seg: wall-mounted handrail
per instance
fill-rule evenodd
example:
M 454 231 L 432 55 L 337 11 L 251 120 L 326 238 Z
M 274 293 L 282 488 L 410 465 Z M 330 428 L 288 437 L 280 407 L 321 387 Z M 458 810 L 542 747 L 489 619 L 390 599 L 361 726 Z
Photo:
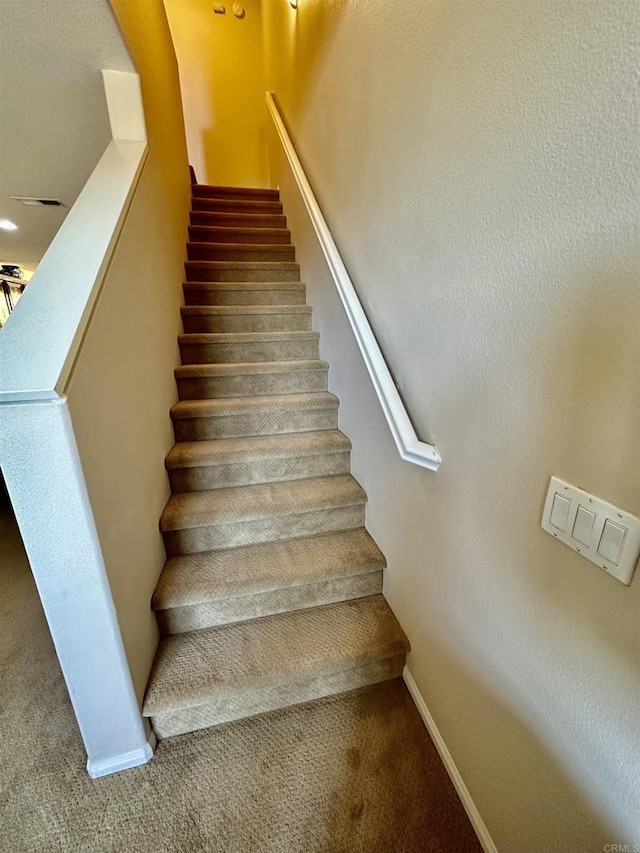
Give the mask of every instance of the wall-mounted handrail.
M 311 187 L 278 108 L 273 92 L 266 92 L 266 101 L 279 138 L 310 217 L 372 382 L 398 450 L 402 459 L 433 471 L 437 470 L 441 462 L 441 458 L 435 446 L 419 440 L 372 330 L 347 270 Z

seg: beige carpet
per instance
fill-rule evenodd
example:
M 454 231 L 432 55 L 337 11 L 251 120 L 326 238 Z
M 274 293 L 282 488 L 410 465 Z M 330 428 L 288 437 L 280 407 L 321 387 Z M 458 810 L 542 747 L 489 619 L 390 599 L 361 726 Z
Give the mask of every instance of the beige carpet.
M 223 853 L 349 853 L 357 851 L 412 853 L 480 851 L 479 845 L 434 748 L 402 682 L 398 680 L 162 742 L 150 765 L 94 782 L 84 773 L 85 756 L 26 560 L 11 516 L 5 509 L 0 517 L 0 850 L 15 853 L 38 851 L 117 851 L 123 853 L 138 851 L 219 851 Z

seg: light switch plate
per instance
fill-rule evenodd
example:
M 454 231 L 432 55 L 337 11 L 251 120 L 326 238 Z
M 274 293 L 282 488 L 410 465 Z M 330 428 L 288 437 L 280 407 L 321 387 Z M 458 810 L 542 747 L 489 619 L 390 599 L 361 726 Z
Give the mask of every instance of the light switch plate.
M 556 477 L 551 477 L 544 508 L 541 525 L 544 530 L 585 557 L 624 584 L 630 585 L 640 553 L 640 519 L 591 494 Z

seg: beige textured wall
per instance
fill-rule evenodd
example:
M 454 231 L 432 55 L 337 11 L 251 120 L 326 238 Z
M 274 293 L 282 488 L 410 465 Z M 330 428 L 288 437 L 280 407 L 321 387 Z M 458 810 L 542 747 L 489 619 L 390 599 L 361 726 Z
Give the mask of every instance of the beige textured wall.
M 285 0 L 264 3 L 267 85 L 276 91 L 295 143 L 421 438 L 435 440 L 445 462 L 435 475 L 400 461 L 290 175 L 276 155 L 273 166 L 296 242 L 333 388 L 341 396 L 341 427 L 354 440 L 354 472 L 369 493 L 368 525 L 389 559 L 385 593 L 411 640 L 410 668 L 501 853 L 597 853 L 606 842 L 640 842 L 640 619 L 640 575 L 628 589 L 544 533 L 538 525 L 549 474 L 557 474 L 631 511 L 640 512 L 640 368 L 639 154 L 632 42 L 640 24 L 640 5 L 625 0 L 480 2 L 416 0 L 301 0 L 297 14 Z
M 141 77 L 149 146 L 148 156 L 69 385 L 68 395 L 75 432 L 124 643 L 138 697 L 142 699 L 158 638 L 157 628 L 149 601 L 166 557 L 157 521 L 170 492 L 163 461 L 173 441 L 168 409 L 177 398 L 172 369 L 180 362 L 176 338 L 180 328 L 181 287 L 190 191 L 176 61 L 161 0 L 112 0 L 115 11 Z
M 247 14 L 239 20 L 233 13 L 231 0 L 225 1 L 226 11 L 224 15 L 214 14 L 211 0 L 164 0 L 178 57 L 186 126 L 189 156 L 199 182 L 224 185 L 255 186 L 269 186 L 266 141 L 266 114 L 264 104 L 261 5 L 260 0 L 241 0 Z

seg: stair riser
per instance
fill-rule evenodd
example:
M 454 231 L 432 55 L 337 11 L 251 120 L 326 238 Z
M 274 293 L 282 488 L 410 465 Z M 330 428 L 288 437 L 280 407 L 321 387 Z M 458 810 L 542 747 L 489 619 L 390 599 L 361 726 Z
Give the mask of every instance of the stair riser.
M 237 486 L 302 479 L 311 477 L 350 473 L 350 451 L 340 453 L 322 454 L 304 457 L 256 460 L 230 464 L 208 465 L 178 469 L 173 469 L 168 472 L 172 492 L 200 491 L 233 486 Z
M 279 229 L 286 228 L 286 217 L 282 215 L 265 214 L 259 215 L 250 215 L 239 213 L 212 213 L 204 211 L 192 211 L 190 215 L 190 223 L 195 226 L 205 226 L 251 228 L 275 228 Z
M 323 391 L 328 390 L 328 371 L 314 370 L 312 371 L 298 371 L 280 374 L 241 374 L 232 376 L 189 379 L 177 379 L 179 400 L 189 400 L 217 398 L 227 398 L 247 396 L 290 394 Z
M 176 442 L 203 440 L 211 440 L 221 438 L 244 437 L 262 435 L 271 435 L 331 429 L 338 429 L 338 411 L 337 406 L 319 409 L 277 412 L 273 413 L 238 414 L 224 417 L 192 418 L 174 420 L 174 431 Z
M 323 532 L 352 529 L 364 525 L 365 503 L 344 507 L 316 510 L 309 512 L 261 518 L 167 532 L 163 534 L 167 556 L 172 556 L 226 548 L 230 548 L 263 542 L 309 536 Z
M 201 184 L 197 184 L 192 187 L 192 194 L 193 198 L 201 198 L 216 197 L 237 200 L 254 200 L 279 201 L 279 194 L 278 190 L 267 188 L 244 188 L 222 187 Z
M 268 688 L 249 687 L 243 695 L 186 709 L 152 716 L 151 721 L 157 737 L 161 739 L 278 709 L 396 678 L 401 676 L 405 662 L 405 655 L 352 667 L 348 670 L 325 674 L 319 678 L 307 679 L 302 678 L 295 683 Z
M 192 211 L 219 212 L 226 212 L 256 214 L 272 214 L 281 215 L 283 211 L 282 203 L 269 201 L 255 200 L 244 200 L 217 198 L 202 198 L 194 197 L 192 200 Z
M 162 635 L 174 634 L 243 621 L 295 610 L 309 608 L 340 601 L 346 601 L 382 593 L 382 571 L 378 570 L 344 578 L 337 578 L 259 593 L 164 610 L 155 612 Z
M 232 290 L 220 289 L 213 290 L 185 289 L 185 305 L 192 305 L 289 305 L 302 305 L 306 303 L 306 292 L 304 287 L 299 289 L 270 290 L 248 290 L 242 289 Z
M 194 242 L 200 242 L 213 244 L 220 243 L 241 243 L 249 245 L 256 244 L 290 245 L 291 238 L 290 231 L 283 229 L 271 229 L 263 228 L 259 229 L 225 228 L 189 226 L 189 239 Z
M 206 262 L 188 261 L 185 266 L 187 280 L 193 282 L 252 282 L 257 281 L 272 282 L 299 282 L 300 274 L 298 265 L 290 266 L 276 265 L 272 266 L 254 267 L 249 266 L 243 267 L 207 266 Z
M 319 343 L 317 339 L 299 341 L 198 344 L 180 344 L 182 364 L 238 363 L 272 361 L 284 361 L 314 359 L 319 359 Z
M 244 248 L 233 248 L 219 247 L 213 243 L 208 245 L 198 244 L 188 244 L 187 255 L 190 260 L 231 261 L 262 261 L 266 262 L 295 261 L 295 250 L 293 246 L 274 246 L 268 249 L 261 246 L 252 247 L 248 245 Z
M 301 331 L 311 330 L 311 315 L 308 311 L 304 313 L 284 314 L 270 314 L 264 315 L 254 314 L 212 315 L 183 315 L 183 325 L 185 333 L 225 333 L 248 332 Z

